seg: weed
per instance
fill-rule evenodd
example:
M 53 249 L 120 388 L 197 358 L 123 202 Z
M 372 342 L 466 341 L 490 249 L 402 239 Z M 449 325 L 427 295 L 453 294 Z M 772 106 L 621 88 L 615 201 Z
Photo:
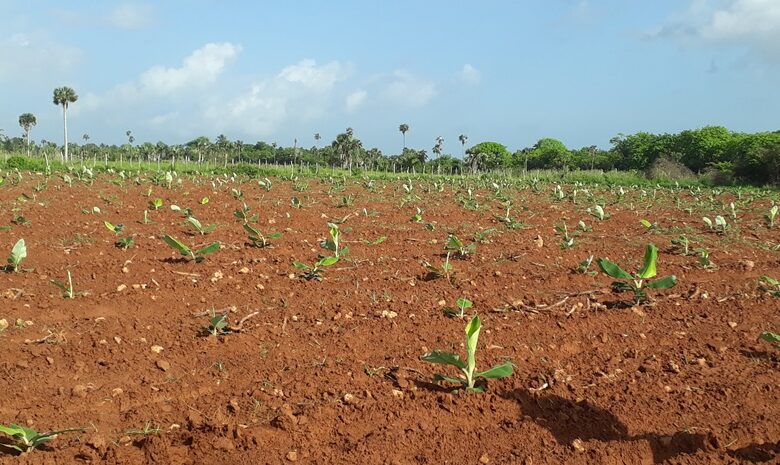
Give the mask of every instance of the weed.
M 761 290 L 772 296 L 776 297 L 780 297 L 780 281 L 774 278 L 764 275 L 759 278 L 759 286 Z

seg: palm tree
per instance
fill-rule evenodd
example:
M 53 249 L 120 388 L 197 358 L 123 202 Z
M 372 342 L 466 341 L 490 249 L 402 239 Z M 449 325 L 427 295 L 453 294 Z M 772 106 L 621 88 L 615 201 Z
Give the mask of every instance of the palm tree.
M 460 134 L 458 138 L 462 145 L 462 157 L 466 156 L 465 155 L 465 143 L 467 142 L 468 138 L 469 137 L 464 134 Z
M 410 129 L 409 125 L 405 123 L 399 125 L 399 131 L 402 133 L 403 137 L 403 149 L 406 149 L 405 136 L 406 132 Z
M 19 124 L 24 131 L 27 150 L 27 155 L 29 158 L 30 154 L 29 143 L 30 145 L 29 137 L 29 133 L 32 127 L 33 127 L 37 124 L 37 120 L 35 116 L 31 113 L 24 113 L 19 116 Z
M 437 157 L 442 155 L 443 147 L 444 140 L 442 136 L 438 136 L 436 139 L 436 143 L 434 147 L 433 146 L 432 151 Z
M 64 136 L 64 160 L 65 162 L 69 161 L 68 150 L 67 116 L 67 111 L 69 104 L 78 101 L 78 96 L 73 88 L 66 87 L 55 88 L 53 92 L 53 103 L 56 105 L 61 105 L 63 110 Z

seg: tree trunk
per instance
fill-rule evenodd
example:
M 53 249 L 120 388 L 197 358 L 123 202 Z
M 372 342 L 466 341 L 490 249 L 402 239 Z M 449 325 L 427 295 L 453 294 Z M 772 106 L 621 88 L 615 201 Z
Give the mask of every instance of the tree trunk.
M 63 104 L 63 112 L 64 134 L 64 161 L 67 163 L 69 160 L 68 147 L 68 143 L 67 120 L 67 104 Z

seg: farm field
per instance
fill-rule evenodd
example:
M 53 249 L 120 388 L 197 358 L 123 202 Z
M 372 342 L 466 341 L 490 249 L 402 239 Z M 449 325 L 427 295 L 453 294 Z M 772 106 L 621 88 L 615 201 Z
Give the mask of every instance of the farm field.
M 6 254 L 23 238 L 28 252 L 17 268 L 0 274 L 1 318 L 8 324 L 1 332 L 0 423 L 16 423 L 42 431 L 77 428 L 22 456 L 0 455 L 0 463 L 215 464 L 357 463 L 374 464 L 646 464 L 777 463 L 780 455 L 780 352 L 758 335 L 780 331 L 780 288 L 762 276 L 780 278 L 780 226 L 765 218 L 779 198 L 777 191 L 557 184 L 465 178 L 273 178 L 262 185 L 249 177 L 98 174 L 68 177 L 8 172 L 0 191 L 0 247 Z M 478 371 L 511 359 L 513 375 L 488 381 L 483 393 L 452 392 L 455 384 L 433 381 L 434 373 L 456 376 L 456 369 L 420 360 L 423 354 L 441 349 L 465 356 L 464 327 L 475 313 L 483 324 L 476 354 Z M 676 275 L 676 287 L 647 290 L 648 301 L 635 304 L 632 292 L 615 292 L 597 260 L 605 257 L 630 272 L 641 269 L 647 243 L 658 246 L 658 277 Z M 340 258 L 311 280 L 293 262 L 310 265 L 335 253 L 319 243 L 331 239 L 329 223 L 337 228 Z M 182 256 L 162 239 L 166 234 L 197 250 L 219 241 L 221 247 L 197 260 Z M 446 314 L 462 298 L 474 303 L 461 317 Z M 244 222 L 264 236 L 251 243 Z M 452 233 L 463 249 L 446 251 Z M 135 244 L 125 249 L 114 243 L 131 236 Z M 197 218 L 202 234 L 187 217 Z

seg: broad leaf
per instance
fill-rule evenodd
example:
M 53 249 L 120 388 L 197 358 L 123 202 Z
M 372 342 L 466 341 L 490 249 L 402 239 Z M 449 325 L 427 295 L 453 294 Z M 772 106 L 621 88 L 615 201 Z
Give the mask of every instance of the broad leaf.
M 671 275 L 652 282 L 646 284 L 645 287 L 653 289 L 667 289 L 673 287 L 677 284 L 677 279 L 675 275 Z
M 185 256 L 189 256 L 191 252 L 190 248 L 185 245 L 176 239 L 169 235 L 164 235 L 163 239 L 168 245 L 180 252 L 181 255 Z
M 421 360 L 431 363 L 454 366 L 460 369 L 466 370 L 467 366 L 460 357 L 460 356 L 452 353 L 439 351 L 435 350 L 422 356 Z
M 460 378 L 452 377 L 436 373 L 433 378 L 435 382 L 444 381 L 452 383 L 460 384 L 464 385 L 466 384 L 466 380 L 462 378 Z
M 509 376 L 513 374 L 513 370 L 514 366 L 511 361 L 506 361 L 505 363 L 495 366 L 490 369 L 475 375 L 475 378 L 482 378 L 493 379 L 504 378 Z
M 220 249 L 220 242 L 215 242 L 201 249 L 196 251 L 195 254 L 199 256 L 203 256 L 214 252 Z
M 652 244 L 648 244 L 646 248 L 644 260 L 644 264 L 643 269 L 639 271 L 638 276 L 643 279 L 649 279 L 655 277 L 657 273 L 656 269 L 657 257 L 658 251 L 656 246 Z
M 598 264 L 602 271 L 611 277 L 618 279 L 634 279 L 631 275 L 622 269 L 616 264 L 608 260 L 602 258 L 598 260 Z
M 19 264 L 23 259 L 27 257 L 27 253 L 26 244 L 24 239 L 19 239 L 15 244 L 12 249 L 11 254 L 8 260 L 10 264 L 15 266 Z
M 466 326 L 465 329 L 466 337 L 467 357 L 468 365 L 467 367 L 468 373 L 473 373 L 476 365 L 475 356 L 481 327 L 481 323 L 478 315 L 475 315 Z
M 316 263 L 316 266 L 321 267 L 325 267 L 330 266 L 338 262 L 340 258 L 333 256 L 329 257 L 326 257 L 320 260 Z

